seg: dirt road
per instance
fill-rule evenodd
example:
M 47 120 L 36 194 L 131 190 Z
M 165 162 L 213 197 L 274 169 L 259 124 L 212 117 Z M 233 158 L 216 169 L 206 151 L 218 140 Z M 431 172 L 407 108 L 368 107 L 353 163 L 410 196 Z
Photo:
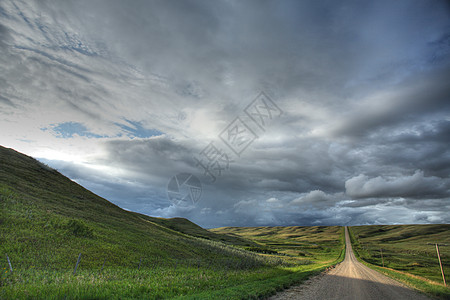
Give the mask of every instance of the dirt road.
M 313 278 L 301 285 L 289 289 L 270 298 L 271 300 L 292 299 L 318 300 L 333 299 L 352 299 L 371 300 L 369 299 L 398 300 L 404 299 L 413 300 L 424 300 L 429 298 L 410 289 L 394 280 L 387 277 L 369 268 L 357 261 L 354 255 L 350 241 L 347 228 L 345 228 L 346 252 L 344 261 L 333 269 L 328 272 Z

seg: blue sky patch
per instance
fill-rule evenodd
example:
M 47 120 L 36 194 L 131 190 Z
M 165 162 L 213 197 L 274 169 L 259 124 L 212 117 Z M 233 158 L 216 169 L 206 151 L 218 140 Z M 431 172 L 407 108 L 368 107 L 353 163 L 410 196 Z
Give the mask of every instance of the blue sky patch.
M 75 134 L 81 136 L 83 136 L 91 138 L 101 138 L 102 136 L 89 132 L 86 127 L 82 124 L 77 122 L 65 122 L 63 123 L 55 124 L 51 124 L 51 129 L 54 134 L 57 138 L 72 138 Z M 45 131 L 49 129 L 48 128 L 44 128 L 41 130 Z
M 120 127 L 123 131 L 124 130 L 126 135 L 132 138 L 135 137 L 142 138 L 146 138 L 154 136 L 158 136 L 163 134 L 164 133 L 156 129 L 147 129 L 142 126 L 141 122 L 132 121 L 125 119 L 125 121 L 131 126 L 116 123 L 116 125 Z

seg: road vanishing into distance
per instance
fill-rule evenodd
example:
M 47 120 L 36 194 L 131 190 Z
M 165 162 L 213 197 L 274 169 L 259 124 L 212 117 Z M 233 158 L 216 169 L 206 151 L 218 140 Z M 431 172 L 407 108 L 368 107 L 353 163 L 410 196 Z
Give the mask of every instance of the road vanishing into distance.
M 293 287 L 282 292 L 270 298 L 270 300 L 292 299 L 319 300 L 339 299 L 340 300 L 346 299 L 377 300 L 399 300 L 403 299 L 414 300 L 424 300 L 429 298 L 370 268 L 357 261 L 352 249 L 347 227 L 345 227 L 346 252 L 344 261 L 331 270 L 313 278 L 298 286 Z

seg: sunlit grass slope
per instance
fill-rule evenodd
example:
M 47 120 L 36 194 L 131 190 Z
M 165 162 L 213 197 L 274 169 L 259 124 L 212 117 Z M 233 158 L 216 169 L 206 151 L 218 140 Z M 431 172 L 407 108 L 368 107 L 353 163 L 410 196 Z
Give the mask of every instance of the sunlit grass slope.
M 234 254 L 226 254 L 203 242 L 176 231 L 177 227 L 170 224 L 184 224 L 184 228 L 188 228 L 187 224 L 196 229 L 196 233 L 206 232 L 214 241 L 213 234 L 188 221 L 180 220 L 161 220 L 159 224 L 153 223 L 156 219 L 123 210 L 115 205 L 85 189 L 59 173 L 31 158 L 9 149 L 0 148 L 0 193 L 1 197 L 0 240 L 2 254 L 10 256 L 15 266 L 25 268 L 30 266 L 57 269 L 65 269 L 73 265 L 79 253 L 83 254 L 82 267 L 99 267 L 107 257 L 107 266 L 134 266 L 144 256 L 144 262 L 183 259 L 226 257 L 235 258 Z M 162 226 L 166 223 L 175 230 Z
M 124 210 L 87 190 L 54 170 L 32 158 L 0 146 L 0 299 L 157 299 L 174 298 L 215 299 L 219 298 L 236 299 L 246 299 L 269 295 L 286 286 L 298 282 L 323 269 L 339 258 L 339 242 L 330 250 L 311 244 L 311 250 L 300 255 L 294 251 L 290 253 L 287 248 L 276 253 L 266 254 L 255 249 L 275 247 L 258 240 L 224 232 L 206 230 L 185 219 L 159 219 Z M 81 260 L 74 275 L 74 266 L 81 252 Z M 7 255 L 12 263 L 12 273 L 7 260 Z M 334 236 L 339 240 L 339 233 Z

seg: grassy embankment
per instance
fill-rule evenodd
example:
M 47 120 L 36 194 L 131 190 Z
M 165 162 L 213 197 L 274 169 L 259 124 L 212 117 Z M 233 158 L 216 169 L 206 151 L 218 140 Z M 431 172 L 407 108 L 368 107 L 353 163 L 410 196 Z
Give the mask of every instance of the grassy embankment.
M 292 229 L 292 245 L 276 245 L 275 239 L 283 240 L 286 236 L 269 233 L 265 243 L 262 239 L 229 234 L 220 230 L 208 231 L 184 219 L 158 219 L 126 211 L 95 195 L 54 170 L 10 149 L 0 148 L 0 299 L 80 299 L 84 298 L 107 299 L 123 299 L 142 298 L 153 299 L 176 298 L 211 298 L 246 299 L 269 295 L 286 286 L 300 281 L 309 275 L 325 268 L 338 258 L 343 244 L 334 241 L 342 240 L 342 231 L 337 228 Z M 79 253 L 83 254 L 77 272 L 73 272 Z M 13 272 L 9 271 L 6 255 L 11 259 Z M 273 249 L 272 254 L 260 253 L 267 248 Z M 303 236 L 315 232 L 309 237 Z
M 358 226 L 349 228 L 350 236 L 352 240 L 352 244 L 355 255 L 370 267 L 404 283 L 416 289 L 437 297 L 445 299 L 450 299 L 450 288 L 443 285 L 440 269 L 436 252 L 435 243 L 442 244 L 440 251 L 444 272 L 449 275 L 450 269 L 450 225 L 382 225 L 378 226 Z

